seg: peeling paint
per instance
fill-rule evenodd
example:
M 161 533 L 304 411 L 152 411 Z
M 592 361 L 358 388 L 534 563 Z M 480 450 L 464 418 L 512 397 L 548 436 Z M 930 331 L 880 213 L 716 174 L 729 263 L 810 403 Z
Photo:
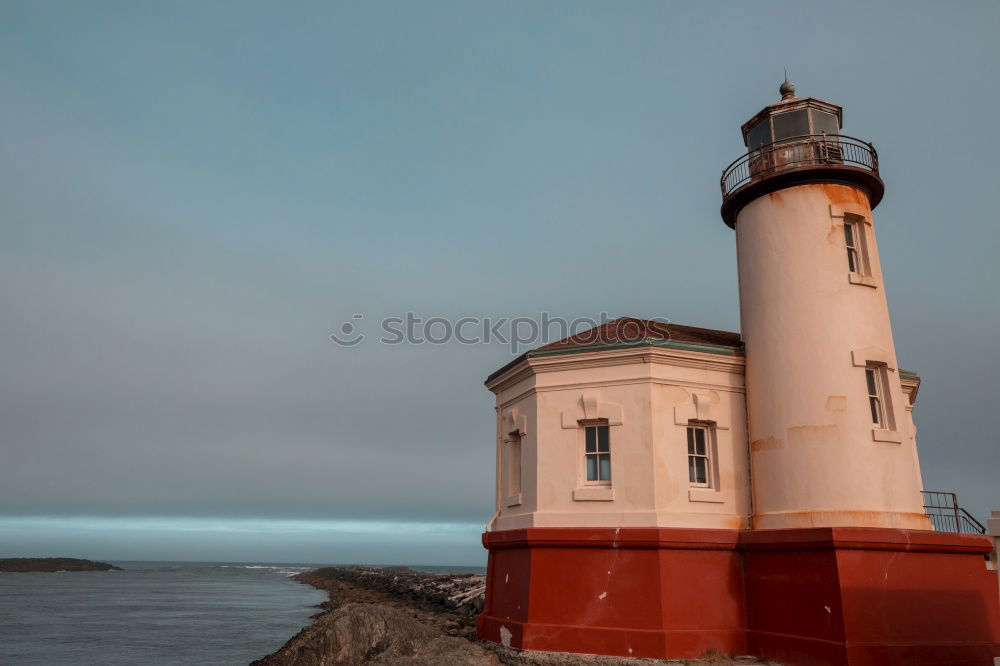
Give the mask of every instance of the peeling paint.
M 509 582 L 509 571 L 505 576 L 505 581 L 504 579 L 505 584 Z
M 787 428 L 787 435 L 789 448 L 831 446 L 836 444 L 839 440 L 839 428 L 835 423 L 826 425 L 806 425 Z
M 601 600 L 605 599 L 607 596 L 607 592 L 604 592 L 599 595 L 598 594 L 598 599 Z
M 505 647 L 509 648 L 511 645 L 512 634 L 509 629 L 506 628 L 506 626 L 501 625 L 500 630 L 500 634 L 501 644 Z

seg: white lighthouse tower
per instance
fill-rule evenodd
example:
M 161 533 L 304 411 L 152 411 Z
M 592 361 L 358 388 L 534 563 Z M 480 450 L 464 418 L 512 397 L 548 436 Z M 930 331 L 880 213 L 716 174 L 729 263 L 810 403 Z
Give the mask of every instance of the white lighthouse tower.
M 786 80 L 781 87 L 782 99 L 759 112 L 741 128 L 749 152 L 723 172 L 723 219 L 736 230 L 741 310 L 741 333 L 745 344 L 754 528 L 853 526 L 931 529 L 920 498 L 922 488 L 913 427 L 897 364 L 871 212 L 884 195 L 875 152 L 870 144 L 840 134 L 842 107 L 810 97 L 795 97 L 795 86 Z

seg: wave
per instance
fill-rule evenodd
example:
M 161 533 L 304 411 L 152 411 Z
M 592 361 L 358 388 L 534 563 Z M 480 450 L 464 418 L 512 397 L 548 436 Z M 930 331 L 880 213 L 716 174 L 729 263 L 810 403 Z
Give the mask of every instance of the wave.
M 308 566 L 276 565 L 218 565 L 219 568 L 228 568 L 258 570 L 267 570 L 286 575 L 291 576 L 314 569 L 316 567 Z

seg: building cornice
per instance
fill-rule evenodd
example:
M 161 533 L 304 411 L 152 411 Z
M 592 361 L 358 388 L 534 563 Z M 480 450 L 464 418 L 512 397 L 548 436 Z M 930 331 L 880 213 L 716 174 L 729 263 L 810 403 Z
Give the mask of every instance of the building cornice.
M 914 372 L 900 369 L 899 374 L 901 386 L 904 393 L 907 397 L 910 408 L 915 402 L 921 381 L 921 379 L 918 374 Z
M 688 367 L 744 375 L 745 360 L 741 350 L 726 346 L 657 340 L 644 340 L 635 342 L 564 349 L 538 350 L 529 352 L 488 379 L 486 385 L 491 391 L 496 392 L 532 376 L 547 373 L 569 370 L 637 364 L 660 364 L 678 367 Z

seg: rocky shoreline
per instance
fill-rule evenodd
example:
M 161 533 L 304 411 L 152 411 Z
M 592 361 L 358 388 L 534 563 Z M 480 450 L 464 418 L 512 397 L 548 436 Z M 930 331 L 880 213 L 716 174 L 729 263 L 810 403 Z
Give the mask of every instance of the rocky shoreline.
M 74 558 L 0 558 L 0 572 L 24 573 L 39 572 L 101 571 L 122 570 L 118 567 L 107 563 Z
M 567 666 L 574 664 L 609 666 L 668 664 L 767 664 L 748 655 L 732 658 L 721 655 L 708 655 L 698 660 L 677 661 L 521 651 L 478 640 L 475 634 L 475 617 L 482 610 L 485 587 L 485 576 L 470 574 L 433 575 L 401 567 L 374 567 L 346 566 L 325 568 L 293 576 L 297 581 L 328 591 L 329 597 L 311 625 L 303 629 L 276 652 L 252 663 L 251 666 L 337 666 L 351 664 L 405 665 L 409 666 L 449 664 L 475 666 Z

